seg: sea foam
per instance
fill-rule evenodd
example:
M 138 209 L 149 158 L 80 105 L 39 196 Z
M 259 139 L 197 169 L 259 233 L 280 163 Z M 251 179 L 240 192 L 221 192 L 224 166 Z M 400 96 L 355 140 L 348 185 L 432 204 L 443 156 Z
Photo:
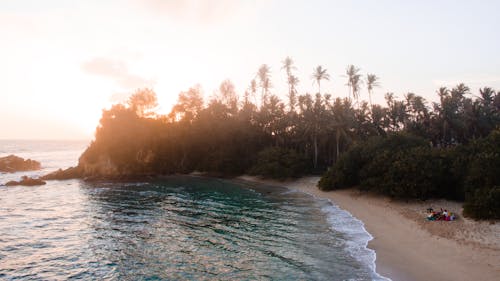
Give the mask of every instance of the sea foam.
M 329 199 L 320 198 L 312 194 L 293 189 L 290 189 L 289 192 L 299 192 L 308 194 L 323 204 L 321 210 L 327 217 L 332 229 L 343 234 L 345 238 L 343 242 L 344 242 L 347 252 L 355 259 L 371 268 L 373 272 L 373 280 L 390 281 L 392 280 L 381 275 L 376 272 L 376 252 L 372 249 L 368 248 L 368 244 L 374 237 L 366 230 L 363 222 L 355 217 L 347 211 L 340 208 Z

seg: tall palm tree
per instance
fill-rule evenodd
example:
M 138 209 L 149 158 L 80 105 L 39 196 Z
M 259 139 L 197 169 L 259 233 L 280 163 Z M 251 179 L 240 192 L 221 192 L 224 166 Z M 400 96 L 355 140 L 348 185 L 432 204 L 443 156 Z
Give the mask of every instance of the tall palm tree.
M 282 62 L 282 69 L 286 70 L 288 84 L 289 88 L 289 103 L 290 111 L 293 111 L 295 107 L 296 101 L 296 87 L 299 81 L 299 80 L 294 74 L 293 76 L 292 70 L 296 69 L 295 65 L 294 67 L 294 62 L 292 58 L 288 56 Z
M 257 104 L 256 96 L 257 88 L 257 81 L 254 79 L 252 79 L 250 83 L 249 89 L 251 94 L 252 94 L 252 96 L 254 100 L 255 104 Z
M 361 85 L 363 81 L 361 79 L 361 75 L 356 75 L 353 77 L 352 84 L 352 90 L 353 96 L 356 100 L 356 103 L 359 110 L 360 105 L 359 100 L 359 94 L 361 89 Z
M 480 98 L 481 100 L 484 105 L 488 105 L 492 103 L 494 99 L 495 93 L 495 91 L 491 88 L 489 87 L 479 88 Z
M 372 92 L 373 88 L 380 86 L 379 81 L 379 77 L 378 77 L 374 74 L 367 74 L 366 81 L 367 88 L 369 96 L 370 108 L 370 112 L 373 106 L 372 101 Z
M 262 90 L 261 99 L 263 105 L 266 101 L 268 97 L 269 88 L 271 87 L 270 76 L 270 69 L 268 65 L 264 64 L 259 67 L 257 74 L 258 79 L 259 77 L 260 82 L 260 86 Z
M 295 65 L 294 67 L 294 62 L 292 58 L 288 56 L 282 61 L 282 69 L 286 69 L 285 70 L 288 76 L 289 75 L 290 75 L 292 70 L 296 69 Z
M 292 74 L 288 78 L 288 82 L 290 86 L 289 101 L 290 111 L 294 110 L 297 100 L 296 96 L 297 92 L 296 87 L 300 81 L 299 78 Z
M 452 96 L 452 98 L 459 100 L 463 99 L 464 96 L 470 93 L 470 88 L 463 83 L 460 83 L 451 90 L 450 92 Z
M 443 100 L 448 94 L 449 96 L 449 89 L 448 91 L 447 87 L 441 87 L 437 90 L 436 94 L 437 93 L 440 98 L 441 102 L 443 102 Z
M 338 97 L 334 102 L 331 108 L 332 114 L 332 121 L 331 126 L 335 133 L 336 150 L 336 154 L 335 161 L 338 161 L 340 154 L 340 144 L 342 139 L 347 139 L 349 138 L 348 134 L 351 127 L 353 127 L 354 119 L 354 113 L 350 101 L 346 99 L 342 100 Z
M 318 165 L 319 147 L 321 139 L 321 135 L 325 133 L 329 118 L 326 117 L 327 113 L 327 107 L 330 97 L 327 95 L 323 96 L 318 93 L 314 97 L 309 94 L 299 96 L 299 100 L 298 104 L 300 117 L 301 120 L 300 125 L 302 131 L 307 140 L 311 142 L 311 146 L 313 154 L 312 157 L 314 170 Z
M 371 118 L 372 124 L 374 128 L 378 135 L 386 136 L 386 130 L 389 129 L 389 123 L 388 112 L 388 108 L 380 106 L 381 105 L 375 105 L 372 107 Z
M 440 105 L 436 104 L 435 106 L 439 117 L 442 128 L 441 142 L 446 144 L 447 137 L 447 133 L 449 125 L 447 116 L 449 111 L 448 109 L 447 111 L 448 106 L 446 106 L 448 100 L 450 96 L 450 90 L 445 87 L 440 87 L 437 92 L 437 93 L 440 98 Z
M 361 74 L 359 74 L 360 69 L 356 67 L 353 65 L 348 65 L 346 69 L 346 75 L 348 79 L 348 81 L 347 85 L 349 88 L 349 99 L 351 99 L 350 95 L 351 95 L 352 92 L 353 99 L 354 97 L 357 101 L 359 97 L 359 92 L 361 85 Z
M 320 86 L 321 80 L 330 80 L 330 76 L 327 72 L 327 69 L 325 69 L 320 65 L 313 70 L 312 78 L 314 79 L 318 86 L 318 93 L 320 93 Z
M 406 101 L 407 99 L 407 104 L 409 111 L 413 116 L 411 116 L 413 120 L 414 121 L 418 123 L 422 123 L 424 119 L 428 117 L 428 110 L 426 105 L 426 101 L 423 97 L 416 95 L 412 93 L 408 93 L 405 95 Z

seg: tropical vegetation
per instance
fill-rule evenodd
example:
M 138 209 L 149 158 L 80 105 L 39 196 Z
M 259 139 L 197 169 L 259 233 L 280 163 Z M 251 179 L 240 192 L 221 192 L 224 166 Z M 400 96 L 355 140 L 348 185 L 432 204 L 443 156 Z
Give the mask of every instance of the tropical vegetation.
M 292 58 L 288 57 L 283 60 L 281 68 L 288 85 L 288 93 L 283 93 L 286 99 L 282 100 L 272 90 L 270 66 L 264 64 L 258 68 L 246 91 L 241 96 L 236 93 L 234 84 L 229 80 L 223 81 L 215 95 L 205 100 L 200 86 L 195 86 L 179 94 L 177 102 L 169 114 L 156 114 L 157 95 L 152 89 L 138 89 L 125 104 L 118 104 L 103 112 L 94 140 L 80 158 L 80 162 L 95 163 L 106 161 L 113 164 L 116 173 L 129 175 L 185 173 L 200 171 L 222 176 L 231 176 L 247 173 L 282 179 L 313 173 L 324 175 L 318 187 L 327 190 L 354 186 L 400 198 L 421 198 L 442 197 L 465 201 L 465 212 L 471 216 L 487 218 L 499 218 L 500 186 L 500 93 L 488 87 L 480 89 L 477 95 L 463 83 L 450 89 L 443 87 L 438 90 L 439 102 L 430 103 L 421 96 L 408 92 L 399 100 L 394 93 L 385 93 L 386 105 L 372 104 L 373 90 L 380 85 L 380 77 L 370 73 L 364 79 L 359 68 L 351 65 L 346 68 L 345 79 L 349 92 L 348 97 L 333 97 L 320 83 L 333 77 L 321 65 L 313 69 L 311 79 L 317 86 L 317 93 L 297 93 L 299 80 L 295 74 L 296 67 Z M 366 93 L 369 103 L 360 98 Z

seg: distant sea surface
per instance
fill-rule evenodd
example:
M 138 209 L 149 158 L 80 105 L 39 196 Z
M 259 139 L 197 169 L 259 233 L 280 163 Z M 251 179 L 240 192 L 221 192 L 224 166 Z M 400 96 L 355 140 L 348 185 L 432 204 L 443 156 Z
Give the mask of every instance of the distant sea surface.
M 253 183 L 197 177 L 179 176 L 144 182 L 85 182 L 80 180 L 48 181 L 46 185 L 35 187 L 0 187 L 0 280 L 273 280 L 386 280 L 374 271 L 375 253 L 365 247 L 371 237 L 364 229 L 362 223 L 328 201 L 283 188 L 258 185 Z M 0 141 L 0 157 L 12 154 L 42 162 L 43 170 L 29 173 L 0 174 L 0 184 L 24 175 L 37 176 L 57 169 L 76 165 L 79 156 L 87 146 L 88 142 L 38 141 Z

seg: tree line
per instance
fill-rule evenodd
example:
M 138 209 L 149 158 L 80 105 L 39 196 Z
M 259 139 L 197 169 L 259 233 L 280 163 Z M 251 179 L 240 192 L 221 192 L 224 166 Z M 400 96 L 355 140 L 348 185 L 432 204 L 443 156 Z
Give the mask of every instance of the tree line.
M 321 66 L 314 68 L 311 78 L 317 87 L 317 93 L 298 93 L 297 86 L 300 82 L 295 74 L 296 68 L 292 59 L 288 56 L 281 65 L 288 87 L 287 99 L 283 100 L 272 92 L 272 79 L 269 66 L 265 64 L 259 67 L 245 92 L 241 96 L 237 94 L 233 83 L 229 80 L 222 81 L 216 94 L 205 101 L 200 87 L 196 86 L 180 93 L 176 103 L 169 114 L 161 115 L 156 113 L 157 103 L 156 93 L 150 89 L 139 89 L 125 103 L 112 106 L 109 110 L 104 110 L 94 140 L 80 158 L 81 163 L 99 163 L 105 160 L 112 163 L 118 174 L 129 175 L 187 173 L 195 171 L 205 172 L 221 176 L 231 176 L 247 173 L 282 179 L 313 173 L 323 173 L 330 167 L 321 188 L 328 189 L 360 184 L 359 175 L 358 180 L 343 182 L 338 180 L 340 165 L 345 165 L 353 150 L 369 147 L 395 155 L 399 153 L 381 142 L 388 141 L 397 146 L 393 139 L 399 135 L 409 136 L 398 140 L 403 143 L 409 142 L 408 147 L 419 147 L 425 150 L 410 153 L 426 155 L 418 160 L 425 162 L 428 155 L 453 148 L 470 145 L 486 138 L 500 126 L 500 93 L 487 86 L 474 93 L 463 83 L 450 89 L 443 87 L 438 90 L 439 102 L 429 103 L 423 97 L 413 93 L 407 93 L 400 100 L 392 93 L 385 93 L 385 105 L 372 104 L 371 98 L 374 88 L 379 87 L 379 77 L 370 73 L 362 75 L 359 68 L 352 65 L 346 66 L 345 81 L 350 93 L 347 97 L 335 97 L 322 91 L 321 82 L 331 79 L 327 69 Z M 402 149 L 400 161 L 412 162 L 413 157 L 404 157 L 408 152 Z M 413 170 L 389 168 L 394 173 L 407 173 Z M 422 196 L 417 192 L 406 197 L 423 197 L 434 196 L 432 192 Z M 361 99 L 362 93 L 368 93 L 368 101 Z M 430 177 L 440 170 L 429 169 Z M 498 158 L 499 151 L 497 146 L 492 153 Z M 406 174 L 395 175 L 394 178 L 411 176 Z M 498 175 L 494 184 L 498 190 Z M 365 169 L 367 175 L 373 172 Z M 465 196 L 454 196 L 461 199 Z

